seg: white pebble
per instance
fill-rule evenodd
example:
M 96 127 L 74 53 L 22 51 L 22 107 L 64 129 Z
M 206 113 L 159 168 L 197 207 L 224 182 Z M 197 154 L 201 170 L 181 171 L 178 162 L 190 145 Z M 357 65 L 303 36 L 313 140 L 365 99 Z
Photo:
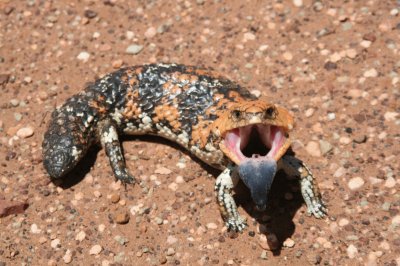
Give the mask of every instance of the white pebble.
M 171 235 L 170 234 L 167 238 L 167 243 L 171 245 L 172 244 L 176 243 L 178 240 L 177 238 Z
M 348 183 L 348 186 L 350 190 L 357 190 L 359 189 L 364 185 L 365 181 L 360 177 L 353 177 L 355 178 L 351 178 Z
M 207 229 L 209 229 L 213 230 L 218 228 L 218 226 L 214 223 L 209 223 L 206 225 Z
M 41 231 L 36 224 L 32 224 L 31 227 L 31 233 L 36 234 L 42 233 L 41 232 Z
M 385 120 L 388 121 L 395 121 L 398 115 L 398 113 L 396 112 L 391 112 L 389 111 L 385 113 L 384 116 Z
M 330 121 L 331 121 L 335 119 L 336 117 L 335 113 L 328 113 L 327 117 L 329 122 Z
M 60 246 L 60 239 L 55 239 L 53 240 L 52 240 L 50 244 L 53 249 L 58 249 Z
M 16 134 L 19 138 L 26 138 L 31 137 L 34 133 L 34 131 L 32 127 L 25 127 L 20 129 L 19 129 Z
M 83 62 L 87 62 L 89 60 L 90 56 L 91 55 L 87 52 L 83 51 L 82 52 L 81 51 L 77 57 L 77 59 L 83 61 Z
M 90 255 L 96 255 L 100 254 L 101 250 L 102 252 L 102 247 L 99 245 L 96 245 L 92 246 L 89 252 Z
M 303 6 L 303 1 L 301 0 L 293 0 L 293 4 L 297 7 L 299 7 Z
M 366 78 L 373 77 L 377 77 L 378 75 L 378 73 L 376 69 L 375 68 L 371 68 L 371 69 L 366 70 L 363 75 Z
M 155 171 L 156 174 L 167 175 L 172 173 L 173 172 L 169 169 L 165 167 L 159 167 L 161 168 L 157 168 Z
M 320 148 L 319 143 L 318 143 L 314 141 L 309 141 L 311 142 L 308 142 L 305 148 L 308 153 L 312 156 L 316 157 L 320 157 L 321 156 L 321 152 Z
M 157 31 L 156 33 L 156 29 L 155 27 L 152 27 L 148 28 L 144 34 L 146 38 L 152 38 L 156 35 Z
M 84 240 L 86 236 L 86 233 L 83 231 L 81 231 L 76 235 L 75 240 L 81 241 L 80 242 Z
M 391 223 L 393 226 L 400 226 L 400 215 L 397 215 L 393 217 Z
M 372 42 L 367 40 L 364 40 L 360 42 L 360 45 L 365 48 L 369 48 L 371 46 Z
M 125 52 L 128 54 L 136 55 L 137 54 L 141 52 L 143 48 L 143 46 L 141 45 L 134 44 L 129 46 L 128 46 Z
M 68 248 L 64 256 L 63 255 L 63 259 L 64 263 L 68 264 L 71 263 L 72 259 L 72 255 L 70 250 Z
M 352 259 L 355 258 L 356 254 L 357 256 L 358 250 L 353 244 L 350 244 L 347 249 L 347 254 L 351 260 Z
M 295 243 L 295 241 L 290 238 L 288 238 L 283 242 L 283 246 L 286 247 L 290 248 L 294 247 Z
M 305 111 L 305 115 L 306 117 L 310 117 L 314 114 L 315 110 L 316 109 L 310 108 Z

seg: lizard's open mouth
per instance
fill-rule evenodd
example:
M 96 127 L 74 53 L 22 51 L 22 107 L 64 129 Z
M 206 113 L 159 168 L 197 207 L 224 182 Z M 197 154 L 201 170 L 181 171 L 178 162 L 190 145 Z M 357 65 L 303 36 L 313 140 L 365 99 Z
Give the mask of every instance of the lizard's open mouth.
M 268 159 L 272 159 L 279 160 L 281 156 L 285 153 L 290 144 L 284 129 L 278 126 L 261 124 L 254 124 L 234 129 L 227 131 L 224 142 L 224 146 L 230 151 L 230 155 L 236 158 L 235 163 L 239 164 L 243 161 L 250 158 L 259 160 Z

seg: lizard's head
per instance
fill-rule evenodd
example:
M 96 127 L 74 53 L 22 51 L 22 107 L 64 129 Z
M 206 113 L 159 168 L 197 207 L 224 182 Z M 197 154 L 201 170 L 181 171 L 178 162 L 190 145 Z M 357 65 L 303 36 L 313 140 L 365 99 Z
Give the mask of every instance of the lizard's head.
M 259 209 L 265 209 L 267 195 L 276 172 L 276 162 L 283 156 L 290 146 L 289 132 L 293 127 L 294 123 L 293 118 L 288 111 L 284 108 L 261 99 L 231 104 L 221 115 L 215 122 L 214 133 L 220 136 L 220 148 L 227 157 L 238 166 L 240 177 L 250 190 L 254 201 Z
M 280 159 L 290 146 L 289 132 L 293 127 L 294 122 L 293 118 L 285 108 L 269 103 L 264 100 L 257 100 L 253 101 L 248 101 L 232 104 L 223 112 L 215 122 L 215 126 L 213 129 L 217 135 L 221 136 L 220 148 L 228 158 L 238 165 L 245 160 L 256 157 L 261 158 L 273 158 L 276 162 Z

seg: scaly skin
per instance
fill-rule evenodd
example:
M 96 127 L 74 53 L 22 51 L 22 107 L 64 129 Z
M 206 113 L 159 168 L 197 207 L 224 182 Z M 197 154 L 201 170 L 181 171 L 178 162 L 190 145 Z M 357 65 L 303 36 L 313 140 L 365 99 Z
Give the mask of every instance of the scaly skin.
M 231 192 L 238 179 L 235 175 L 235 166 L 240 164 L 242 160 L 226 140 L 229 133 L 233 130 L 251 125 L 265 125 L 269 128 L 275 126 L 285 136 L 272 156 L 285 171 L 300 177 L 303 195 L 309 210 L 318 218 L 325 216 L 326 210 L 323 204 L 313 177 L 306 166 L 295 159 L 285 160 L 285 154 L 290 145 L 288 133 L 293 128 L 293 119 L 287 110 L 262 99 L 258 99 L 243 88 L 213 71 L 189 66 L 158 64 L 123 68 L 100 79 L 80 93 L 73 96 L 53 112 L 51 120 L 43 142 L 43 164 L 52 179 L 60 178 L 73 169 L 92 144 L 100 142 L 105 149 L 116 178 L 126 183 L 134 183 L 136 179 L 127 171 L 118 136 L 123 134 L 136 135 L 148 134 L 161 136 L 176 142 L 209 165 L 223 171 L 217 179 L 215 188 L 222 215 L 229 229 L 239 231 L 245 227 L 245 220 L 239 216 L 236 205 L 232 197 Z

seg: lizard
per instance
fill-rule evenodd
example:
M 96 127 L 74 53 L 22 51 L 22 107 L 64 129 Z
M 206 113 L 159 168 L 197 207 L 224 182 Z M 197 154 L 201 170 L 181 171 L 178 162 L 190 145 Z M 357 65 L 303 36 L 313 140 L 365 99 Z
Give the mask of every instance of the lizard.
M 115 178 L 125 183 L 136 183 L 135 177 L 128 171 L 121 147 L 120 135 L 157 135 L 175 142 L 207 164 L 222 171 L 215 181 L 215 193 L 222 217 L 228 230 L 241 231 L 247 226 L 246 219 L 240 216 L 233 195 L 233 189 L 241 179 L 250 190 L 251 196 L 257 208 L 261 210 L 266 208 L 268 193 L 277 170 L 282 169 L 288 174 L 298 177 L 302 195 L 307 206 L 308 212 L 318 218 L 327 216 L 327 209 L 323 201 L 313 174 L 301 160 L 286 153 L 292 144 L 288 133 L 294 128 L 294 119 L 288 110 L 279 105 L 272 103 L 263 97 L 258 98 L 243 87 L 211 69 L 175 64 L 150 64 L 137 66 L 125 67 L 107 75 L 86 86 L 84 90 L 66 100 L 64 104 L 53 111 L 42 145 L 44 167 L 51 179 L 60 179 L 72 170 L 93 144 L 100 143 L 107 155 Z M 256 151 L 248 151 L 247 147 L 255 140 L 257 144 Z

